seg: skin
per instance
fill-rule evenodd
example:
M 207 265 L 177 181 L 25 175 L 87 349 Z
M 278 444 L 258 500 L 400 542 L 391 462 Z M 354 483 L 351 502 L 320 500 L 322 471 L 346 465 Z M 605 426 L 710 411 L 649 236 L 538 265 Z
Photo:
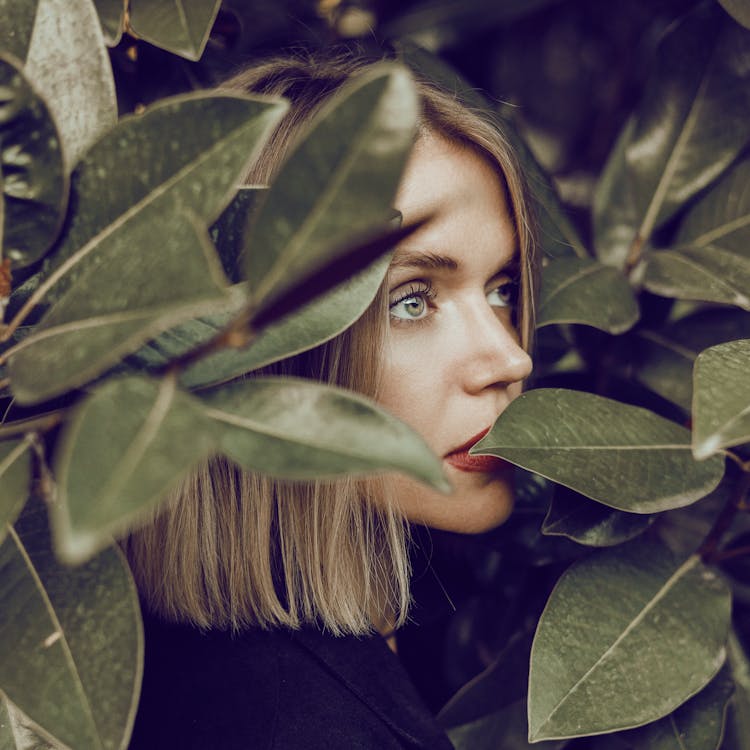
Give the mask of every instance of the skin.
M 466 533 L 483 532 L 504 522 L 513 508 L 512 468 L 500 460 L 472 465 L 465 452 L 454 452 L 488 427 L 521 391 L 522 381 L 531 373 L 532 361 L 520 345 L 514 323 L 518 254 L 513 223 L 509 213 L 504 188 L 496 170 L 473 150 L 427 133 L 415 145 L 395 202 L 406 223 L 433 212 L 435 217 L 398 247 L 387 277 L 391 311 L 383 377 L 378 401 L 417 431 L 443 461 L 444 472 L 455 488 L 448 497 L 407 477 L 395 479 L 398 502 L 409 520 L 436 528 Z

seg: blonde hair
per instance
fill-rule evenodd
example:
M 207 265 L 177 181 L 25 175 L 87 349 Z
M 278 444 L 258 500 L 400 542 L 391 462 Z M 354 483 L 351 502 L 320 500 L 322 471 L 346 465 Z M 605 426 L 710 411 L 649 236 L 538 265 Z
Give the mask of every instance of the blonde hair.
M 299 482 L 281 480 L 244 472 L 224 457 L 214 457 L 189 475 L 169 495 L 156 516 L 123 543 L 145 605 L 165 619 L 189 622 L 202 628 L 297 627 L 314 623 L 336 634 L 368 632 L 385 613 L 397 627 L 406 620 L 409 602 L 408 529 L 384 478 Z M 508 143 L 492 122 L 429 82 L 416 78 L 423 105 L 419 133 L 429 132 L 478 151 L 500 174 L 515 225 L 522 268 L 522 307 L 518 326 L 523 345 L 530 346 L 536 283 L 535 245 L 523 179 Z M 247 176 L 247 183 L 270 183 L 284 158 L 326 98 L 367 65 L 361 58 L 341 56 L 324 60 L 299 57 L 274 59 L 241 72 L 221 88 L 284 96 L 291 100 L 291 108 Z M 253 372 L 249 376 L 273 374 L 306 376 L 377 398 L 383 344 L 388 316 L 387 291 L 383 286 L 368 310 L 346 332 L 311 350 Z

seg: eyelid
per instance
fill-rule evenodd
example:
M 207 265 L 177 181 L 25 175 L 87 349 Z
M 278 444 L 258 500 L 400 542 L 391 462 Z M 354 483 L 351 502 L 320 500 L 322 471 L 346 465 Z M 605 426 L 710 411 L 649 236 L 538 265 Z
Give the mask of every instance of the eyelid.
M 389 291 L 389 306 L 393 306 L 413 296 L 423 295 L 430 299 L 435 298 L 435 291 L 431 281 L 424 279 L 414 279 L 409 281 L 403 282 Z

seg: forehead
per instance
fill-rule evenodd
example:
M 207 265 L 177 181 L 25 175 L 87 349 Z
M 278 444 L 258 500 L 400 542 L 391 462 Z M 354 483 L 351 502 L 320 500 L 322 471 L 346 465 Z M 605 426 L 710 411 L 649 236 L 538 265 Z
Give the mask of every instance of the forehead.
M 417 140 L 406 168 L 395 201 L 395 206 L 402 214 L 406 223 L 427 217 L 429 221 L 406 240 L 396 250 L 393 264 L 400 265 L 404 258 L 419 252 L 434 253 L 451 257 L 469 252 L 474 248 L 492 249 L 507 262 L 516 252 L 515 228 L 509 210 L 505 185 L 498 169 L 475 149 L 427 132 Z

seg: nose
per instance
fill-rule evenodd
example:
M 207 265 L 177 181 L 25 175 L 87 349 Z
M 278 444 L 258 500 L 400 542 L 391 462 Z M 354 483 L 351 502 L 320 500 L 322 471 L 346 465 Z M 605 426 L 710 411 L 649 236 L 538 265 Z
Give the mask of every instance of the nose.
M 511 322 L 500 317 L 495 309 L 485 304 L 481 309 L 474 308 L 474 312 L 466 322 L 464 330 L 466 349 L 462 365 L 464 386 L 465 390 L 470 393 L 478 393 L 487 388 L 496 387 L 505 387 L 524 380 L 531 374 L 533 367 L 532 359 L 520 344 L 518 334 Z

